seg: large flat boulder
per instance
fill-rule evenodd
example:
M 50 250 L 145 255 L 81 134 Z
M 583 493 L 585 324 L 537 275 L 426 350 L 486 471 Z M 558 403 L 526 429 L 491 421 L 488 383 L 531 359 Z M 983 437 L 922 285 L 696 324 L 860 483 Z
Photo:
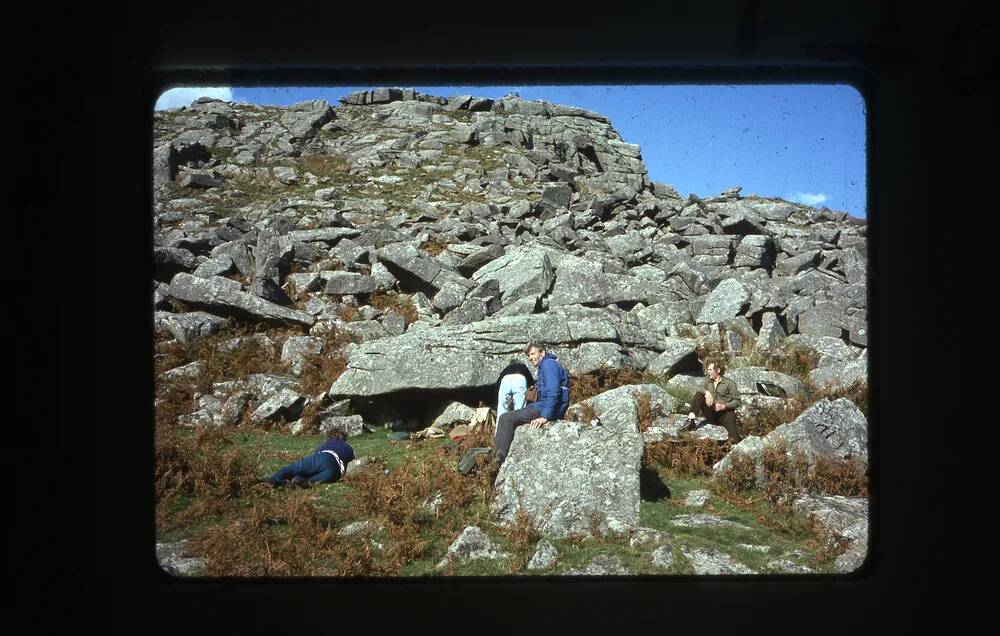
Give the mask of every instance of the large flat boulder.
M 550 306 L 585 304 L 596 306 L 605 306 L 620 302 L 642 302 L 648 305 L 678 298 L 670 286 L 630 275 L 622 275 L 609 273 L 568 269 L 559 269 L 549 301 Z
M 492 318 L 470 324 L 437 326 L 362 343 L 351 351 L 346 370 L 330 389 L 331 397 L 357 397 L 383 395 L 409 389 L 468 389 L 492 385 L 511 356 L 520 354 L 528 341 L 541 340 L 557 355 L 599 343 L 608 343 L 634 350 L 663 351 L 664 341 L 645 330 L 634 315 L 615 309 L 566 307 L 539 314 Z M 577 373 L 576 362 L 581 361 L 593 371 L 593 357 L 568 353 L 566 363 L 570 373 Z
M 171 281 L 168 292 L 170 296 L 189 303 L 231 313 L 247 315 L 260 320 L 297 323 L 312 326 L 316 319 L 310 314 L 281 306 L 240 290 L 238 282 L 233 286 L 234 281 L 218 277 L 202 278 L 186 273 L 178 273 Z

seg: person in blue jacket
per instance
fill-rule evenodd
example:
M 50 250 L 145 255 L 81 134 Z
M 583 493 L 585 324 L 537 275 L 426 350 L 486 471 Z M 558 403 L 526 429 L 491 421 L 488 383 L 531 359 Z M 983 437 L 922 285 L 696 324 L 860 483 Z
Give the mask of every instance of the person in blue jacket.
M 315 483 L 330 483 L 338 481 L 346 472 L 346 465 L 355 458 L 354 449 L 344 440 L 345 436 L 342 431 L 334 430 L 325 442 L 319 446 L 313 454 L 283 467 L 267 480 L 274 487 L 285 486 L 290 478 L 292 484 L 306 489 Z
M 525 352 L 531 362 L 537 369 L 538 401 L 519 409 L 506 412 L 498 420 L 495 441 L 495 461 L 499 464 L 505 460 L 513 440 L 515 431 L 518 426 L 528 423 L 534 428 L 541 428 L 549 421 L 563 418 L 569 406 L 570 382 L 568 372 L 555 355 L 546 351 L 542 345 L 532 342 L 526 347 Z

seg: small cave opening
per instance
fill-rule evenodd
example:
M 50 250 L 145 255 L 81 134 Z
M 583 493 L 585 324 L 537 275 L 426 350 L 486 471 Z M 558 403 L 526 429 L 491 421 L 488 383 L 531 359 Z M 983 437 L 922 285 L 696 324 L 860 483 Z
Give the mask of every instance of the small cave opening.
M 384 395 L 365 398 L 351 398 L 352 409 L 363 416 L 366 421 L 377 426 L 392 424 L 395 430 L 417 431 L 427 427 L 453 402 L 459 402 L 473 408 L 486 405 L 495 411 L 497 397 L 494 385 L 456 389 L 408 389 Z
M 594 165 L 597 172 L 604 172 L 604 170 L 597 155 L 595 150 L 591 144 L 586 146 L 577 148 L 578 153 L 582 155 Z

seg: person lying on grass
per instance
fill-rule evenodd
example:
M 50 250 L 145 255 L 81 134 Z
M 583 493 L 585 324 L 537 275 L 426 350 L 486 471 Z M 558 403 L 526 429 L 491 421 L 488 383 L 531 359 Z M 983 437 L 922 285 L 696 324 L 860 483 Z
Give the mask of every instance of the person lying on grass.
M 342 431 L 334 430 L 329 435 L 327 440 L 319 446 L 313 454 L 283 467 L 266 481 L 274 487 L 286 486 L 290 482 L 298 487 L 307 488 L 316 483 L 332 483 L 338 481 L 346 472 L 346 465 L 355 458 L 354 450 L 345 440 L 345 435 Z

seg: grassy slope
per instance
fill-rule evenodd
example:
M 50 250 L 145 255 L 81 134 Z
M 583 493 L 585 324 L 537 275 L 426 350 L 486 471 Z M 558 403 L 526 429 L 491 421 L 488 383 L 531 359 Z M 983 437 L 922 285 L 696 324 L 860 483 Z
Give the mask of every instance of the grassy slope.
M 749 530 L 738 528 L 684 528 L 671 525 L 670 520 L 676 516 L 698 512 L 683 505 L 684 496 L 691 490 L 710 488 L 706 478 L 679 477 L 660 473 L 671 495 L 659 501 L 643 501 L 639 510 L 642 525 L 666 532 L 674 557 L 673 566 L 664 570 L 651 565 L 651 553 L 657 545 L 630 547 L 627 540 L 602 539 L 582 541 L 551 540 L 559 552 L 558 562 L 552 569 L 532 571 L 522 567 L 533 552 L 535 543 L 518 549 L 501 529 L 486 522 L 486 507 L 481 504 L 444 511 L 420 536 L 428 543 L 421 553 L 400 569 L 399 574 L 405 576 L 452 574 L 457 575 L 506 575 L 514 572 L 526 575 L 557 574 L 567 569 L 585 567 L 593 557 L 601 554 L 617 556 L 632 574 L 691 574 L 692 570 L 680 548 L 717 548 L 758 572 L 766 572 L 766 561 L 797 550 L 811 557 L 815 555 L 815 538 L 810 533 L 774 530 L 761 523 L 757 515 L 770 512 L 763 506 L 747 512 L 713 495 L 703 511 L 750 526 Z M 243 448 L 249 456 L 258 458 L 258 473 L 262 477 L 312 451 L 323 439 L 320 435 L 298 436 L 275 432 L 237 430 L 228 435 L 229 440 Z M 477 517 L 481 528 L 511 554 L 511 560 L 495 561 L 479 560 L 455 565 L 442 571 L 435 567 L 461 528 Z M 400 468 L 408 457 L 427 458 L 439 452 L 446 443 L 443 439 L 420 442 L 399 442 L 387 440 L 385 431 L 377 431 L 350 438 L 358 456 L 380 456 L 389 470 Z M 351 516 L 345 496 L 355 485 L 348 481 L 315 487 L 306 493 L 291 491 L 275 491 L 273 497 L 307 496 L 330 528 L 340 529 Z M 201 517 L 197 523 L 157 534 L 160 542 L 196 536 L 210 527 L 238 516 L 238 505 L 228 513 Z M 771 547 L 767 554 L 742 548 L 740 544 Z M 194 497 L 184 497 L 174 504 L 174 509 L 181 510 L 193 501 Z M 285 537 L 289 529 L 278 524 L 273 531 L 276 538 Z M 798 557 L 792 561 L 817 566 Z M 821 564 L 817 571 L 824 571 L 828 564 Z

